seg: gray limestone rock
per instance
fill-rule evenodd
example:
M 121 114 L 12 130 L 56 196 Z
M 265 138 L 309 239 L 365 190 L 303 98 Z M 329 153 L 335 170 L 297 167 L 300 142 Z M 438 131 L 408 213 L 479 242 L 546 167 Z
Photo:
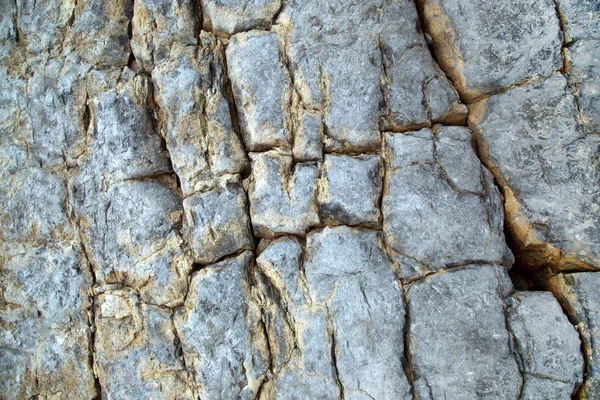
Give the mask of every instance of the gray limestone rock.
M 305 272 L 307 289 L 313 306 L 319 304 L 325 307 L 327 319 L 327 327 L 331 345 L 331 355 L 340 391 L 337 395 L 346 398 L 410 399 L 410 387 L 403 368 L 404 341 L 403 337 L 404 317 L 404 305 L 402 290 L 393 273 L 391 261 L 379 245 L 380 237 L 376 232 L 345 227 L 334 227 L 310 234 L 307 238 L 306 251 L 303 268 Z
M 313 163 L 299 163 L 292 166 L 292 157 L 275 151 L 271 151 L 263 153 L 251 153 L 252 179 L 249 189 L 250 215 L 255 236 L 268 237 L 282 233 L 303 234 L 312 226 L 319 224 L 319 219 L 316 195 L 316 186 L 319 173 L 318 167 Z
M 101 398 L 137 399 L 142 398 L 165 399 L 197 399 L 190 376 L 177 352 L 177 341 L 172 320 L 173 311 L 142 303 L 131 289 L 109 289 L 97 295 L 94 307 L 96 331 L 95 342 L 97 375 L 102 389 Z
M 160 130 L 165 138 L 174 169 L 179 177 L 183 193 L 187 196 L 197 191 L 205 190 L 214 184 L 214 179 L 227 174 L 236 174 L 247 168 L 248 162 L 242 143 L 231 122 L 231 108 L 224 91 L 223 47 L 214 36 L 203 32 L 200 36 L 200 47 L 172 47 L 168 61 L 155 68 L 152 75 L 156 90 L 155 96 L 159 107 Z
M 199 2 L 202 7 L 202 16 L 204 23 L 204 29 L 221 34 L 231 35 L 237 32 L 246 31 L 257 28 L 269 28 L 273 23 L 273 21 L 281 9 L 283 2 L 282 0 L 202 0 Z
M 91 361 L 91 343 L 92 331 L 88 323 L 88 314 L 91 304 L 88 293 L 93 280 L 80 246 L 73 244 L 48 244 L 41 246 L 10 244 L 3 243 L 0 247 L 0 321 L 0 392 L 5 399 L 20 399 L 38 396 L 66 399 L 92 398 L 97 395 Z
M 197 19 L 194 1 L 190 0 L 177 1 L 163 0 L 138 0 L 134 2 L 133 16 L 131 21 L 132 29 L 131 48 L 137 60 L 145 70 L 151 71 L 157 65 L 169 60 L 171 49 L 177 45 L 197 45 L 196 32 Z
M 236 34 L 232 37 L 226 51 L 229 74 L 231 79 L 242 132 L 245 144 L 248 150 L 253 151 L 265 150 L 273 147 L 287 145 L 289 141 L 289 132 L 286 126 L 286 122 L 291 93 L 289 74 L 279 58 L 279 48 L 277 35 L 272 32 L 253 31 Z
M 506 298 L 513 288 L 503 266 L 474 265 L 464 269 L 433 275 L 408 286 L 407 293 L 409 315 L 408 346 L 412 367 L 415 392 L 419 398 L 431 400 L 445 398 L 478 399 L 518 399 L 523 380 L 516 359 L 509 346 L 510 338 L 505 319 Z
M 530 399 L 539 398 L 540 393 L 544 393 L 544 398 L 563 399 L 570 399 L 575 390 L 581 384 L 583 377 L 583 359 L 580 349 L 581 343 L 578 333 L 569 320 L 552 294 L 548 292 L 516 292 L 510 299 L 511 310 L 509 316 L 510 329 L 515 335 L 517 346 L 517 350 L 522 359 L 525 384 L 523 392 L 523 399 Z
M 285 53 L 296 90 L 304 107 L 322 110 L 325 127 L 325 145 L 327 149 L 358 151 L 377 149 L 381 142 L 379 120 L 386 129 L 392 128 L 402 130 L 415 126 L 429 125 L 430 118 L 426 103 L 436 104 L 435 119 L 458 121 L 465 118 L 466 110 L 457 104 L 458 97 L 444 76 L 435 66 L 426 48 L 426 43 L 418 28 L 418 17 L 413 3 L 406 0 L 391 2 L 333 1 L 312 0 L 288 2 L 279 17 L 275 29 L 283 40 Z M 413 77 L 409 72 L 416 72 L 419 78 Z M 456 112 L 460 117 L 450 118 Z M 412 59 L 408 54 L 417 54 Z
M 283 0 L 201 0 L 199 3 L 202 8 L 203 21 L 205 30 L 232 35 L 237 32 L 246 31 L 257 28 L 269 28 L 282 7 Z
M 583 398 L 593 399 L 600 397 L 600 345 L 599 341 L 600 337 L 599 327 L 600 313 L 600 298 L 598 290 L 600 283 L 600 275 L 592 272 L 580 272 L 582 273 L 562 274 L 556 275 L 547 280 L 546 285 L 548 289 L 552 291 L 568 315 L 570 320 L 575 324 L 580 334 L 583 344 L 582 348 L 587 361 L 584 373 L 584 384 L 581 394 Z
M 313 113 L 304 111 L 302 115 L 301 123 L 297 128 L 294 136 L 293 155 L 295 160 L 302 161 L 319 161 L 323 159 L 322 138 L 322 126 L 321 115 L 317 113 Z
M 434 49 L 438 62 L 451 79 L 464 100 L 471 102 L 484 95 L 493 93 L 524 81 L 548 75 L 562 67 L 561 47 L 562 36 L 554 2 L 550 0 L 508 0 L 500 2 L 474 2 L 466 0 L 443 1 L 439 0 L 418 0 L 417 3 L 424 20 L 424 29 L 433 39 Z
M 586 133 L 600 133 L 600 39 L 594 40 L 580 40 L 576 42 L 566 50 L 569 58 L 569 85 L 573 88 L 577 101 L 581 122 Z M 599 10 L 599 23 L 600 25 L 600 8 Z
M 184 354 L 186 364 L 195 378 L 199 393 L 202 399 L 221 399 L 230 398 L 251 399 L 255 397 L 268 367 L 266 341 L 261 336 L 263 331 L 256 308 L 252 306 L 250 272 L 252 257 L 251 252 L 245 252 L 236 257 L 202 269 L 193 275 L 188 296 L 184 306 L 176 312 L 174 321 Z
M 243 249 L 251 249 L 253 244 L 250 228 L 250 223 L 247 212 L 246 194 L 239 184 L 233 183 L 224 183 L 224 184 L 204 193 L 192 195 L 183 201 L 185 213 L 184 229 L 187 240 L 197 263 L 210 264 L 225 256 Z
M 429 129 L 403 134 L 389 134 L 386 138 L 388 148 L 387 161 L 387 171 L 382 207 L 384 220 L 383 229 L 390 247 L 401 266 L 401 275 L 404 280 L 410 280 L 439 269 L 479 262 L 512 264 L 512 256 L 504 240 L 502 207 L 500 201 L 500 195 L 495 187 L 490 173 L 481 166 L 473 148 L 469 130 L 462 127 L 442 127 L 435 130 L 435 135 Z
M 354 225 L 362 225 L 374 227 L 379 226 L 381 215 L 379 208 L 379 201 L 381 197 L 382 185 L 383 166 L 379 156 L 361 156 L 355 157 L 339 155 L 326 155 L 322 168 L 322 174 L 319 195 L 319 210 L 322 222 L 328 223 Z
M 567 43 L 581 39 L 600 39 L 600 4 L 594 0 L 557 0 L 556 5 L 560 14 L 565 31 L 566 39 Z
M 485 163 L 494 173 L 504 192 L 508 226 L 512 236 L 520 246 L 519 252 L 530 266 L 552 265 L 558 268 L 570 268 L 574 265 L 595 268 L 600 267 L 600 194 L 598 159 L 600 141 L 597 136 L 585 135 L 578 129 L 576 118 L 577 112 L 574 99 L 567 87 L 565 78 L 559 74 L 541 83 L 526 87 L 519 87 L 480 102 L 472 110 L 470 123 L 480 142 L 480 153 Z

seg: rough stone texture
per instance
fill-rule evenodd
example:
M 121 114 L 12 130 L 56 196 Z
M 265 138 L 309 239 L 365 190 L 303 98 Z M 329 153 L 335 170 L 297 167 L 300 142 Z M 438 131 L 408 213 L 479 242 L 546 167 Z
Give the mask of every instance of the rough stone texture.
M 558 274 L 547 280 L 546 285 L 548 289 L 552 291 L 578 329 L 583 343 L 584 355 L 586 359 L 586 367 L 584 372 L 586 376 L 582 393 L 585 398 L 592 399 L 600 396 L 600 344 L 598 340 L 600 336 L 599 328 L 600 312 L 600 298 L 598 294 L 598 286 L 600 282 L 600 277 L 597 273 L 584 272 L 569 274 Z
M 186 364 L 195 378 L 201 398 L 206 399 L 239 398 L 246 399 L 255 398 L 262 376 L 266 372 L 268 351 L 264 346 L 264 338 L 261 342 L 262 347 L 257 347 L 257 343 L 252 341 L 252 335 L 263 335 L 260 329 L 252 330 L 254 324 L 252 320 L 261 317 L 249 303 L 250 299 L 251 283 L 248 275 L 252 260 L 251 253 L 245 252 L 239 256 L 203 269 L 193 275 L 190 287 L 191 291 L 183 308 L 179 309 L 175 317 L 175 325 L 180 338 Z
M 237 32 L 250 30 L 254 28 L 264 27 L 269 27 L 280 10 L 283 2 L 282 0 L 202 0 L 198 2 L 201 6 L 204 20 L 204 29 L 226 34 L 233 34 Z
M 184 196 L 212 187 L 215 179 L 224 175 L 241 173 L 248 165 L 247 157 L 240 139 L 234 128 L 231 118 L 231 108 L 224 91 L 223 47 L 214 36 L 204 33 L 199 36 L 199 47 L 172 47 L 168 60 L 153 71 L 152 76 L 156 86 L 156 98 L 159 108 L 160 130 L 165 138 L 167 147 L 173 164 L 173 168 L 179 177 Z
M 197 262 L 205 264 L 210 264 L 225 256 L 243 249 L 249 249 L 252 245 L 252 240 L 248 215 L 246 211 L 246 197 L 244 191 L 237 183 L 225 183 L 222 187 L 218 187 L 211 191 L 191 196 L 185 199 L 183 203 L 186 216 L 184 229 L 188 238 L 188 242 Z
M 569 59 L 569 83 L 572 88 L 577 100 L 578 107 L 580 112 L 580 120 L 586 133 L 600 133 L 600 39 L 593 40 L 582 40 L 578 41 L 568 48 L 567 52 Z
M 175 393 L 178 399 L 192 399 L 196 398 L 189 374 L 185 369 L 182 360 L 177 356 L 176 339 L 172 319 L 172 311 L 142 303 L 132 290 L 118 289 L 99 294 L 95 303 L 95 318 L 96 332 L 95 343 L 98 377 L 102 389 L 101 398 L 137 399 L 147 397 L 157 399 L 171 399 Z
M 339 224 L 375 226 L 379 224 L 381 214 L 378 208 L 382 189 L 382 164 L 379 156 L 365 156 L 355 157 L 336 155 L 326 155 L 323 165 L 319 197 L 320 214 L 323 222 Z
M 83 252 L 80 246 L 61 244 L 39 246 L 3 244 L 0 250 L 0 292 L 2 296 L 0 314 L 0 392 L 5 399 L 23 399 L 41 396 L 69 399 L 92 398 L 96 393 L 91 361 L 91 330 L 88 324 L 88 313 L 91 305 L 87 293 L 92 282 L 90 271 L 85 265 Z
M 522 381 L 516 358 L 509 347 L 510 338 L 505 319 L 505 299 L 513 288 L 503 266 L 470 266 L 465 269 L 432 276 L 408 286 L 407 294 L 410 317 L 408 349 L 412 363 L 415 392 L 423 399 L 451 398 L 472 399 L 484 398 L 501 399 L 518 399 Z
M 545 398 L 564 399 L 570 399 L 574 390 L 582 382 L 583 374 L 583 358 L 580 351 L 581 342 L 578 333 L 569 321 L 555 298 L 548 292 L 516 292 L 512 297 L 510 303 L 513 311 L 509 313 L 510 328 L 516 337 L 517 351 L 521 356 L 525 381 L 522 397 L 526 399 L 538 398 L 542 392 Z
M 312 226 L 319 224 L 316 196 L 316 186 L 319 173 L 318 167 L 313 163 L 299 163 L 292 167 L 292 157 L 275 151 L 271 151 L 263 153 L 250 153 L 252 168 L 252 180 L 249 190 L 250 214 L 255 235 L 267 237 L 282 233 L 303 234 Z
M 564 27 L 565 31 L 566 41 L 571 42 L 580 39 L 600 38 L 600 5 L 593 0 L 558 0 L 557 4 Z
M 290 96 L 290 79 L 286 70 L 279 59 L 278 39 L 276 34 L 269 32 L 253 31 L 246 33 L 239 33 L 232 37 L 227 49 L 228 67 L 240 120 L 242 132 L 246 146 L 251 151 L 260 151 L 287 143 L 289 134 L 285 126 L 285 112 Z
M 574 100 L 567 87 L 565 77 L 557 75 L 541 83 L 525 87 L 520 87 L 490 98 L 477 104 L 472 112 L 471 124 L 480 139 L 480 151 L 486 164 L 494 173 L 503 190 L 506 200 L 507 224 L 513 238 L 519 245 L 517 256 L 531 267 L 551 266 L 568 269 L 577 266 L 596 269 L 600 267 L 600 192 L 598 160 L 600 142 L 596 136 L 585 136 L 578 128 L 576 120 L 577 111 Z
M 406 280 L 413 279 L 438 269 L 478 262 L 501 263 L 511 264 L 512 256 L 504 241 L 503 228 L 503 214 L 499 194 L 493 183 L 491 175 L 480 165 L 471 142 L 470 131 L 463 127 L 441 127 L 433 132 L 429 129 L 401 134 L 391 134 L 386 137 L 388 147 L 387 162 L 387 173 L 382 208 L 384 219 L 383 229 L 393 254 L 400 264 L 402 278 Z
M 461 0 L 345 0 L 0 0 L 0 398 L 14 399 L 414 399 L 598 398 L 596 272 L 600 265 L 598 97 L 598 6 L 590 0 L 543 0 L 480 2 Z M 528 291 L 550 289 L 568 316 L 568 321 L 550 294 Z M 512 267 L 511 276 L 522 292 L 514 293 L 505 271 Z M 515 266 L 507 242 L 518 257 Z
M 508 0 L 500 2 L 474 2 L 467 0 L 416 0 L 423 18 L 425 31 L 431 35 L 438 62 L 452 80 L 464 100 L 470 102 L 485 94 L 492 93 L 527 80 L 548 75 L 562 67 L 561 49 L 562 35 L 553 0 Z

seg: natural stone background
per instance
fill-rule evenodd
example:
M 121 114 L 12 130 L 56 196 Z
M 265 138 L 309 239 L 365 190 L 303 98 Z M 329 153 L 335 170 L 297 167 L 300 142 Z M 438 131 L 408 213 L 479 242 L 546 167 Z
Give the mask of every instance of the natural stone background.
M 600 399 L 600 2 L 593 0 L 40 0 L 0 0 L 0 399 L 340 399 Z

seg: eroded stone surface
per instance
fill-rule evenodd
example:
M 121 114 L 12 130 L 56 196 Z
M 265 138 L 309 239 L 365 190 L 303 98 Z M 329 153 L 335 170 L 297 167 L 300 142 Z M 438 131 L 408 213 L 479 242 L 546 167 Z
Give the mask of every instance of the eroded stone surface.
M 219 186 L 212 190 L 186 198 L 183 203 L 185 211 L 185 230 L 188 242 L 197 262 L 205 264 L 210 264 L 227 255 L 242 249 L 250 249 L 253 243 L 249 223 L 245 193 L 239 184 L 225 182 L 223 186 Z
M 505 299 L 513 288 L 503 266 L 471 266 L 465 269 L 432 276 L 408 286 L 408 306 L 410 318 L 408 347 L 412 363 L 415 392 L 423 399 L 450 398 L 476 399 L 483 397 L 493 399 L 518 399 L 522 382 L 516 358 L 509 347 L 510 338 L 505 321 Z
M 250 212 L 254 233 L 259 236 L 264 237 L 274 236 L 279 233 L 304 234 L 310 227 L 319 224 L 316 196 L 316 186 L 319 173 L 318 167 L 313 163 L 298 163 L 292 167 L 292 157 L 275 151 L 270 151 L 263 153 L 250 153 L 252 168 L 252 180 L 249 190 Z
M 196 398 L 190 377 L 177 353 L 176 340 L 172 318 L 173 311 L 150 305 L 143 304 L 132 290 L 109 290 L 98 295 L 95 305 L 95 322 L 97 330 L 95 343 L 98 376 L 102 389 L 102 397 L 130 399 L 145 397 L 160 399 L 191 399 Z
M 580 119 L 586 133 L 600 133 L 600 39 L 594 40 L 584 40 L 578 41 L 568 48 L 567 52 L 569 59 L 569 82 L 574 91 L 577 100 L 580 113 Z
M 557 0 L 558 9 L 563 20 L 567 42 L 569 42 L 580 39 L 600 38 L 600 5 L 596 2 L 592 0 Z
M 436 0 L 418 0 L 417 2 L 424 18 L 424 29 L 432 36 L 437 60 L 456 86 L 463 98 L 470 102 L 485 94 L 493 93 L 510 86 L 534 78 L 548 75 L 562 67 L 561 47 L 562 36 L 554 2 L 550 0 L 513 0 L 479 3 L 463 0 L 444 1 Z
M 600 276 L 596 273 L 583 272 L 570 274 L 559 274 L 549 279 L 546 284 L 548 289 L 552 291 L 568 314 L 571 321 L 577 325 L 583 344 L 584 355 L 587 360 L 585 372 L 584 388 L 582 392 L 583 398 L 594 398 L 600 396 L 600 366 L 598 362 L 600 355 L 598 324 L 600 317 L 600 299 L 597 288 L 600 283 Z
M 551 265 L 560 268 L 571 268 L 574 264 L 595 268 L 600 267 L 600 242 L 598 152 L 600 143 L 597 136 L 585 136 L 578 128 L 576 118 L 577 112 L 574 99 L 567 87 L 565 78 L 560 74 L 533 86 L 516 88 L 478 103 L 472 114 L 471 124 L 481 140 L 481 152 L 487 165 L 493 172 L 503 188 L 506 199 L 507 223 L 513 237 L 519 245 L 520 256 L 532 267 Z
M 255 28 L 269 28 L 282 6 L 282 0 L 200 0 L 200 4 L 202 8 L 204 27 L 205 29 L 230 34 Z
M 87 294 L 92 283 L 91 273 L 85 263 L 83 250 L 77 245 L 58 244 L 39 246 L 2 244 L 0 248 L 0 292 L 2 296 L 0 303 L 0 390 L 5 399 L 18 399 L 44 396 L 67 399 L 92 398 L 97 394 L 91 362 L 91 343 L 92 331 L 88 323 L 88 314 L 91 302 Z
M 323 164 L 319 198 L 320 215 L 323 221 L 338 224 L 375 226 L 379 225 L 381 214 L 379 208 L 379 200 L 381 195 L 383 168 L 380 156 L 364 156 L 356 157 L 336 155 L 327 155 Z
M 271 32 L 253 31 L 246 33 L 239 33 L 232 37 L 227 49 L 228 67 L 245 144 L 250 151 L 258 151 L 286 144 L 289 140 L 289 134 L 285 122 L 288 104 L 290 100 L 290 79 L 287 71 L 279 58 L 279 51 L 277 35 Z
M 517 349 L 523 364 L 522 369 L 524 373 L 524 388 L 522 396 L 526 399 L 534 399 L 543 393 L 546 398 L 569 399 L 576 388 L 581 384 L 583 377 L 583 358 L 580 350 L 581 342 L 577 331 L 569 321 L 554 296 L 548 292 L 517 292 L 510 298 L 511 310 L 509 317 L 510 328 L 516 337 Z
M 254 398 L 268 366 L 268 351 L 263 340 L 253 340 L 252 335 L 262 335 L 262 330 L 252 329 L 260 316 L 250 302 L 251 284 L 249 274 L 252 261 L 251 252 L 244 252 L 239 256 L 200 270 L 193 275 L 188 296 L 184 307 L 178 310 L 174 321 L 182 346 L 186 363 L 194 376 L 201 397 L 208 399 L 237 398 L 248 399 Z
M 462 127 L 441 127 L 435 134 L 429 129 L 403 134 L 389 134 L 386 139 L 388 145 L 386 186 L 382 204 L 384 220 L 383 228 L 389 245 L 400 263 L 402 279 L 412 279 L 438 269 L 478 262 L 501 263 L 508 264 L 512 263 L 512 256 L 504 240 L 503 229 L 503 214 L 499 195 L 490 173 L 481 166 L 471 143 L 471 131 Z

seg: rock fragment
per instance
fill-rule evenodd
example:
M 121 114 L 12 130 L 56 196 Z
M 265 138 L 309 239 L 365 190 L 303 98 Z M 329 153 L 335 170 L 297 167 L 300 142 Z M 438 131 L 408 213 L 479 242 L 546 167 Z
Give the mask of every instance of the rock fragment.
M 567 43 L 581 39 L 600 39 L 600 9 L 596 2 L 588 0 L 558 0 L 556 4 L 565 29 L 565 34 Z
M 322 140 L 322 123 L 320 113 L 303 112 L 301 122 L 301 124 L 297 127 L 294 138 L 293 153 L 294 159 L 298 161 L 321 161 L 323 157 Z
M 516 359 L 509 346 L 510 338 L 505 319 L 506 298 L 513 288 L 503 266 L 477 265 L 464 269 L 433 275 L 408 286 L 408 308 L 410 317 L 408 350 L 410 354 L 416 395 L 423 399 L 452 398 L 477 399 L 483 397 L 493 399 L 519 399 L 522 379 Z
M 525 265 L 534 270 L 548 266 L 560 269 L 578 268 L 597 269 L 600 265 L 600 190 L 598 170 L 598 158 L 600 142 L 596 136 L 583 134 L 578 128 L 575 102 L 562 75 L 558 74 L 540 83 L 526 87 L 519 87 L 477 103 L 472 110 L 470 124 L 478 137 L 480 152 L 487 167 L 492 170 L 504 193 L 507 218 L 507 226 L 516 245 L 517 257 Z
M 403 134 L 387 134 L 387 171 L 382 207 L 384 219 L 383 229 L 390 247 L 401 266 L 402 279 L 409 280 L 439 269 L 479 262 L 512 264 L 512 256 L 505 242 L 503 232 L 503 216 L 500 195 L 495 187 L 490 173 L 481 166 L 473 148 L 469 130 L 462 127 L 440 127 L 435 134 L 429 129 Z
M 151 71 L 156 66 L 168 60 L 170 56 L 170 50 L 177 45 L 197 45 L 195 5 L 192 0 L 186 0 L 175 2 L 164 0 L 140 0 L 134 2 L 133 16 L 131 21 L 132 29 L 131 47 L 136 59 L 146 71 Z
M 313 163 L 298 163 L 292 167 L 292 157 L 275 151 L 260 153 L 250 153 L 252 168 L 252 179 L 249 190 L 250 214 L 255 235 L 262 237 L 269 237 L 284 233 L 303 235 L 311 226 L 318 225 L 319 219 L 316 195 L 316 185 L 319 174 L 319 168 Z
M 382 189 L 382 163 L 379 156 L 360 156 L 356 157 L 339 155 L 326 155 L 322 168 L 322 173 L 319 197 L 320 216 L 323 222 L 327 223 L 353 225 L 362 225 L 374 227 L 379 225 L 381 213 L 378 207 Z
M 442 1 L 438 0 L 418 0 L 417 4 L 423 17 L 424 29 L 433 39 L 434 51 L 441 66 L 451 79 L 464 100 L 472 102 L 480 97 L 520 83 L 532 79 L 549 75 L 562 67 L 561 47 L 562 35 L 553 0 L 530 0 L 526 1 L 512 0 L 489 3 L 476 3 L 465 0 Z
M 510 324 L 510 328 L 516 337 L 517 349 L 522 358 L 524 377 L 524 387 L 522 395 L 524 399 L 534 399 L 543 394 L 544 398 L 565 399 L 570 399 L 575 390 L 581 384 L 583 377 L 583 359 L 580 349 L 581 343 L 578 333 L 562 310 L 559 304 L 550 292 L 517 292 L 510 297 L 511 310 L 508 320 Z

